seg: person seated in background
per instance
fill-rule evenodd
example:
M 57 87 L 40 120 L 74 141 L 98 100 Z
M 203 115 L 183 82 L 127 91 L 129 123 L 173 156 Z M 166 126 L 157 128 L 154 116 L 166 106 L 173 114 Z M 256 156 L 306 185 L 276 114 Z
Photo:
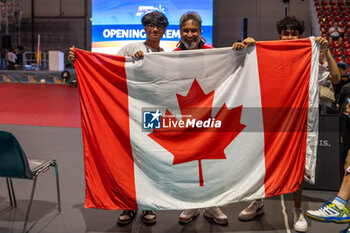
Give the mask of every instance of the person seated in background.
M 341 44 L 343 40 L 344 28 L 338 26 L 337 23 L 334 23 L 334 25 L 328 29 L 329 39 L 329 44 L 332 44 L 333 40 L 338 40 L 339 44 Z
M 305 29 L 304 21 L 293 16 L 287 16 L 277 22 L 276 25 L 278 33 L 279 40 L 294 40 L 302 38 L 302 35 Z M 328 48 L 328 41 L 324 38 L 319 37 L 315 38 L 315 42 L 320 45 L 320 50 L 325 56 L 326 60 L 328 64 L 328 69 L 319 69 L 318 80 L 320 83 L 322 80 L 329 79 L 334 83 L 338 83 L 340 79 L 339 71 L 335 62 Z M 308 229 L 308 225 L 305 219 L 303 211 L 301 208 L 302 190 L 302 184 L 300 187 L 293 195 L 294 201 L 293 217 L 294 225 L 294 230 L 301 232 L 306 232 Z M 253 201 L 250 205 L 239 213 L 239 219 L 246 221 L 251 220 L 255 217 L 264 213 L 264 205 L 262 199 L 258 199 Z M 323 66 L 320 63 L 319 67 Z
M 350 214 L 345 206 L 347 201 L 349 200 L 350 194 L 350 149 L 348 151 L 344 166 L 344 175 L 342 183 L 338 193 L 336 197 L 331 201 L 327 201 L 320 209 L 316 210 L 309 210 L 306 212 L 306 216 L 314 220 L 325 222 L 346 223 L 350 223 Z M 350 114 L 350 103 L 348 102 L 346 110 L 347 114 Z M 349 227 L 343 231 L 343 233 L 350 232 Z

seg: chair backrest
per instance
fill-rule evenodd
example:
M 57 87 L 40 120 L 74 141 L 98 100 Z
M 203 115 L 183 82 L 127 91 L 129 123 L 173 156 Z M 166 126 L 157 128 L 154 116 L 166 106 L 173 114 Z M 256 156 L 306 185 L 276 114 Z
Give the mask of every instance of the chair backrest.
M 29 178 L 29 179 L 33 177 L 33 175 L 30 171 L 27 158 L 22 148 L 13 134 L 4 131 L 0 131 L 0 176 L 7 177 Z
M 333 55 L 336 56 L 342 56 L 342 53 L 340 48 L 335 48 L 333 51 Z

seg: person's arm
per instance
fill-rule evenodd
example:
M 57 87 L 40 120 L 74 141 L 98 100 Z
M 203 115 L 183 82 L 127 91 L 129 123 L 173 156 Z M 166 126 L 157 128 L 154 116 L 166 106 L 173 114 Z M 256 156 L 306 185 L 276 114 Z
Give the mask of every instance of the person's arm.
M 256 42 L 253 38 L 249 37 L 247 38 L 242 42 L 237 42 L 232 45 L 232 49 L 236 50 L 240 50 L 246 47 L 248 47 L 255 46 Z
M 328 40 L 322 37 L 316 37 L 314 41 L 320 45 L 320 49 L 325 55 L 328 65 L 328 69 L 330 73 L 331 77 L 331 80 L 333 84 L 338 84 L 340 81 L 340 73 L 336 63 L 332 56 L 332 55 L 329 49 L 328 48 Z
M 349 116 L 350 118 L 350 103 L 348 102 L 346 106 L 346 109 L 345 114 Z

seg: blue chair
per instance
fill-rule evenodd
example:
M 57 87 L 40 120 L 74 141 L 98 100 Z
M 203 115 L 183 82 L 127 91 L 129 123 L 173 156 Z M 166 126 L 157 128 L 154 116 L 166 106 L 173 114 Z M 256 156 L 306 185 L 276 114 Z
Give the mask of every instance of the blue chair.
M 15 194 L 12 181 L 12 178 L 16 178 L 33 180 L 33 184 L 29 202 L 27 209 L 25 220 L 23 228 L 23 233 L 25 233 L 30 212 L 34 195 L 35 188 L 38 175 L 43 172 L 47 171 L 51 167 L 55 167 L 57 192 L 58 210 L 61 213 L 61 206 L 59 185 L 59 181 L 57 165 L 56 160 L 47 160 L 27 159 L 27 158 L 22 148 L 17 140 L 14 135 L 8 132 L 0 131 L 0 177 L 5 177 L 6 179 L 9 194 L 10 204 L 12 208 L 17 206 Z

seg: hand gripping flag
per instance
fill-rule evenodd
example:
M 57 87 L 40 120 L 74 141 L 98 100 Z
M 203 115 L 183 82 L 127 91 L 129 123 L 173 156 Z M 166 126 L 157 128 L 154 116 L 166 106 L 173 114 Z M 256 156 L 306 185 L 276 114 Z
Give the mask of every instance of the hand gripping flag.
M 303 178 L 312 182 L 314 178 L 318 119 L 317 111 L 318 101 L 317 85 L 318 63 L 318 48 L 312 38 L 293 41 L 258 42 L 255 47 L 236 52 L 229 48 L 146 54 L 142 60 L 89 52 L 77 49 L 75 65 L 79 83 L 85 163 L 86 195 L 85 207 L 109 209 L 181 209 L 206 207 L 294 192 L 298 189 Z

